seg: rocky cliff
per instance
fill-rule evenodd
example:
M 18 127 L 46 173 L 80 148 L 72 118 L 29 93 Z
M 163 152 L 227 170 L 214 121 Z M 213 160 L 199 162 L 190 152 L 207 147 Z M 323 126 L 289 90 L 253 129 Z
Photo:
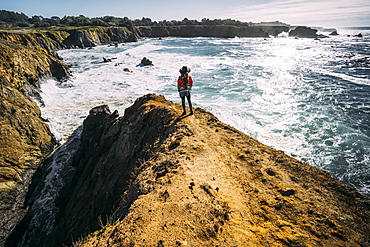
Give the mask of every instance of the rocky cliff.
M 25 94 L 33 94 L 33 91 L 37 90 L 40 77 L 45 76 L 51 76 L 60 77 L 64 75 L 66 67 L 57 60 L 41 51 L 32 49 L 2 40 L 0 40 L 0 66 L 1 70 L 0 81 L 0 176 L 0 223 L 1 227 L 0 234 L 0 246 L 2 246 L 6 237 L 23 216 L 26 210 L 23 206 L 26 193 L 30 182 L 35 171 L 42 163 L 44 159 L 54 148 L 55 141 L 48 127 L 41 118 L 41 113 L 39 107 Z
M 122 27 L 81 27 L 83 28 L 67 29 L 45 30 L 37 30 L 33 31 L 29 30 L 17 31 L 0 31 L 0 39 L 6 40 L 29 47 L 42 48 L 55 57 L 58 57 L 56 51 L 60 49 L 71 48 L 80 48 L 93 47 L 99 45 L 128 42 L 136 42 L 138 37 L 136 33 L 130 31 L 126 28 Z
M 64 41 L 63 39 L 63 44 L 68 48 L 80 48 L 93 47 L 99 45 L 114 43 L 132 42 L 136 42 L 138 39 L 136 33 L 130 31 L 126 28 L 111 28 L 97 27 L 87 28 L 89 29 L 83 28 L 69 31 L 69 35 Z
M 245 37 L 268 37 L 268 33 L 262 30 L 261 28 L 248 26 L 243 27 L 222 25 L 209 25 L 205 26 L 201 25 L 185 25 L 181 26 L 175 26 L 153 27 L 146 27 L 142 26 L 135 29 L 141 37 L 166 37 L 170 36 L 177 37 L 220 37 L 224 38 Z
M 150 94 L 139 98 L 121 117 L 115 112 L 111 113 L 107 105 L 93 108 L 84 123 L 81 143 L 73 162 L 77 170 L 73 180 L 59 200 L 61 209 L 54 227 L 49 236 L 40 236 L 40 242 L 33 246 L 55 246 L 70 245 L 76 239 L 86 236 L 77 243 L 83 246 L 247 246 L 370 246 L 370 201 L 352 188 L 341 183 L 324 172 L 290 157 L 257 141 L 220 121 L 210 113 L 198 108 L 193 115 L 182 116 L 181 106 L 168 101 L 164 97 Z
M 288 26 L 268 26 L 264 25 L 266 26 L 256 26 L 259 27 L 264 31 L 268 33 L 270 35 L 275 37 L 279 35 L 280 33 L 284 32 L 288 32 L 290 31 L 290 27 Z
M 35 96 L 39 90 L 40 86 L 40 79 L 44 77 L 53 77 L 59 80 L 67 77 L 69 73 L 67 66 L 54 56 L 44 48 L 33 43 L 28 43 L 24 39 L 23 41 L 24 35 L 14 34 L 12 33 L 7 36 L 7 40 L 0 38 L 0 77 L 9 82 L 9 86 L 19 91 L 28 96 Z M 0 36 L 5 37 L 4 32 L 0 32 Z M 22 38 L 19 40 L 13 40 L 13 38 Z
M 53 77 L 58 80 L 63 80 L 69 76 L 69 71 L 67 67 L 59 58 L 57 54 L 58 49 L 77 47 L 87 47 L 115 42 L 128 42 L 137 40 L 136 35 L 125 28 L 106 28 L 99 27 L 95 28 L 53 31 L 32 31 L 28 30 L 14 31 L 0 31 L 0 123 L 1 127 L 0 144 L 0 244 L 2 247 L 8 235 L 27 211 L 24 204 L 26 194 L 33 175 L 38 167 L 42 164 L 44 160 L 54 149 L 56 142 L 48 126 L 41 117 L 41 112 L 36 103 L 32 101 L 29 97 L 38 97 L 40 89 L 40 82 L 42 78 Z

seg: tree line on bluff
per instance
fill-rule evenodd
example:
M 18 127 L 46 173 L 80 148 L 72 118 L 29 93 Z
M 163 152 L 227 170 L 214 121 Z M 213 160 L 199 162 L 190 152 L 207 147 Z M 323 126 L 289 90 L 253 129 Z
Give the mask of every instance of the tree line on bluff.
M 0 26 L 7 27 L 40 27 L 63 26 L 70 26 L 74 27 L 79 26 L 100 26 L 109 27 L 111 26 L 126 27 L 130 28 L 136 26 L 165 26 L 188 25 L 224 25 L 243 26 L 247 26 L 254 23 L 241 22 L 237 20 L 227 19 L 222 20 L 218 19 L 211 20 L 207 18 L 204 18 L 200 21 L 185 18 L 181 21 L 173 20 L 169 21 L 165 20 L 161 21 L 153 21 L 149 18 L 146 18 L 131 20 L 127 17 L 119 17 L 109 16 L 90 18 L 82 15 L 76 16 L 65 16 L 61 18 L 57 16 L 53 16 L 50 18 L 46 18 L 36 15 L 29 17 L 23 13 L 18 13 L 4 10 L 0 10 Z M 270 24 L 276 24 L 280 25 L 284 23 L 281 23 L 277 21 Z

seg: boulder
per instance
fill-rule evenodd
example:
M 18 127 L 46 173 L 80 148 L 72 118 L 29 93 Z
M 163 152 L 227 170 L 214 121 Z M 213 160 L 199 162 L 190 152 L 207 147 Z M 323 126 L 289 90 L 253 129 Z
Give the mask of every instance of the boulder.
M 144 56 L 140 63 L 141 65 L 148 66 L 153 66 L 153 65 L 152 61 L 145 57 Z
M 103 62 L 111 62 L 112 60 L 113 59 L 103 57 Z

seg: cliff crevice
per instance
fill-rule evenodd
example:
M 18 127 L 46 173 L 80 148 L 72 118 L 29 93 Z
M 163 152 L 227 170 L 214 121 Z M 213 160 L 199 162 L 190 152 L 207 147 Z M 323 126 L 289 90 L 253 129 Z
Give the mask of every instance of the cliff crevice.
M 48 126 L 41 118 L 41 113 L 37 104 L 24 95 L 19 91 L 9 86 L 0 85 L 0 123 L 1 127 L 0 136 L 0 194 L 1 202 L 0 215 L 1 213 L 0 222 L 1 227 L 0 236 L 0 245 L 3 245 L 6 238 L 26 212 L 26 208 L 24 208 L 24 202 L 27 191 L 33 175 L 36 170 L 42 163 L 46 156 L 52 152 L 56 142 Z
M 0 145 L 0 226 L 0 246 L 4 246 L 5 240 L 27 211 L 25 207 L 25 199 L 32 176 L 45 159 L 54 149 L 57 143 L 48 126 L 41 117 L 40 108 L 29 97 L 36 98 L 42 103 L 42 99 L 39 95 L 41 79 L 51 77 L 59 81 L 66 79 L 70 74 L 68 67 L 62 62 L 57 53 L 57 49 L 92 46 L 114 42 L 128 42 L 137 40 L 135 36 L 125 28 L 86 28 L 82 30 L 38 31 L 24 30 L 0 31 L 0 122 L 1 126 Z
M 47 49 L 55 49 L 52 45 L 46 48 L 46 42 L 42 37 L 1 31 L 0 36 L 0 122 L 1 128 L 0 133 L 0 223 L 1 227 L 0 234 L 0 246 L 3 246 L 9 234 L 23 217 L 27 211 L 24 204 L 29 185 L 36 170 L 54 149 L 56 142 L 48 126 L 41 117 L 41 112 L 38 106 L 30 97 L 37 97 L 40 90 L 40 79 L 47 77 L 54 77 L 59 80 L 67 77 L 69 73 L 67 67 Z

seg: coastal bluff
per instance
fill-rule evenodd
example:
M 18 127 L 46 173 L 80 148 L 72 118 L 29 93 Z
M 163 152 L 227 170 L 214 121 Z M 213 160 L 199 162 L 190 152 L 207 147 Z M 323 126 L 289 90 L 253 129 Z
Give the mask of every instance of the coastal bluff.
M 25 198 L 35 171 L 54 150 L 57 143 L 48 126 L 42 118 L 40 108 L 32 99 L 38 99 L 42 105 L 42 100 L 39 95 L 41 79 L 52 77 L 61 82 L 70 76 L 70 71 L 57 54 L 57 50 L 62 49 L 78 47 L 82 48 L 115 42 L 126 42 L 137 41 L 136 36 L 124 28 L 109 28 L 98 27 L 92 28 L 53 31 L 37 30 L 0 30 L 0 155 L 0 246 L 4 245 L 5 241 L 14 228 L 24 216 L 28 210 L 25 205 Z
M 242 26 L 220 25 L 210 25 L 206 26 L 202 25 L 182 25 L 178 26 L 140 26 L 135 29 L 138 36 L 143 37 L 166 37 L 170 36 L 175 37 L 218 37 L 223 38 L 246 37 L 259 37 L 266 38 L 270 36 L 276 36 L 283 32 L 287 32 L 290 30 L 288 26 Z
M 128 109 L 123 117 L 103 106 L 93 108 L 85 121 L 81 144 L 73 162 L 77 172 L 58 198 L 59 213 L 50 236 L 38 235 L 40 246 L 71 244 L 78 239 L 86 246 L 119 246 L 119 243 L 136 246 L 223 246 L 244 245 L 243 240 L 254 246 L 304 246 L 305 242 L 313 246 L 369 246 L 369 200 L 351 188 L 338 182 L 324 172 L 297 161 L 276 150 L 269 148 L 221 122 L 211 114 L 199 108 L 194 116 L 180 117 L 180 106 L 166 100 L 161 96 L 147 95 L 137 100 L 133 106 Z M 32 190 L 30 186 L 32 180 L 40 182 L 33 174 L 40 171 L 58 145 L 47 124 L 47 119 L 42 119 L 40 108 L 32 99 L 36 98 L 43 104 L 39 94 L 41 79 L 53 77 L 62 83 L 70 74 L 69 69 L 58 56 L 57 49 L 84 48 L 123 42 L 135 42 L 141 37 L 138 31 L 112 27 L 91 27 L 78 29 L 53 31 L 0 30 L 0 247 L 8 240 L 8 246 L 12 246 L 27 225 L 29 206 L 26 194 Z M 255 31 L 263 37 L 281 32 L 273 28 Z M 222 28 L 213 32 L 222 37 L 231 36 L 235 32 Z
M 158 95 L 148 94 L 137 99 L 133 105 L 125 110 L 124 116 L 119 116 L 116 110 L 112 113 L 106 105 L 94 107 L 84 122 L 80 145 L 73 159 L 76 173 L 59 200 L 60 209 L 54 227 L 47 236 L 40 236 L 34 246 L 59 246 L 68 245 L 109 247 L 122 246 L 370 246 L 370 201 L 351 187 L 343 184 L 323 171 L 295 159 L 279 151 L 265 145 L 232 127 L 219 121 L 214 115 L 199 108 L 195 109 L 194 115 L 182 115 L 181 105 L 173 103 Z
M 5 239 L 23 217 L 27 210 L 24 206 L 25 197 L 34 173 L 52 151 L 57 142 L 50 131 L 49 127 L 41 117 L 40 107 L 29 97 L 37 97 L 40 89 L 40 79 L 46 77 L 54 77 L 61 80 L 69 75 L 68 68 L 58 59 L 50 54 L 43 48 L 31 43 L 25 45 L 0 38 L 0 156 L 0 246 L 4 245 Z M 15 33 L 8 34 L 9 39 L 20 37 Z M 0 31 L 0 37 L 4 37 L 4 33 Z

